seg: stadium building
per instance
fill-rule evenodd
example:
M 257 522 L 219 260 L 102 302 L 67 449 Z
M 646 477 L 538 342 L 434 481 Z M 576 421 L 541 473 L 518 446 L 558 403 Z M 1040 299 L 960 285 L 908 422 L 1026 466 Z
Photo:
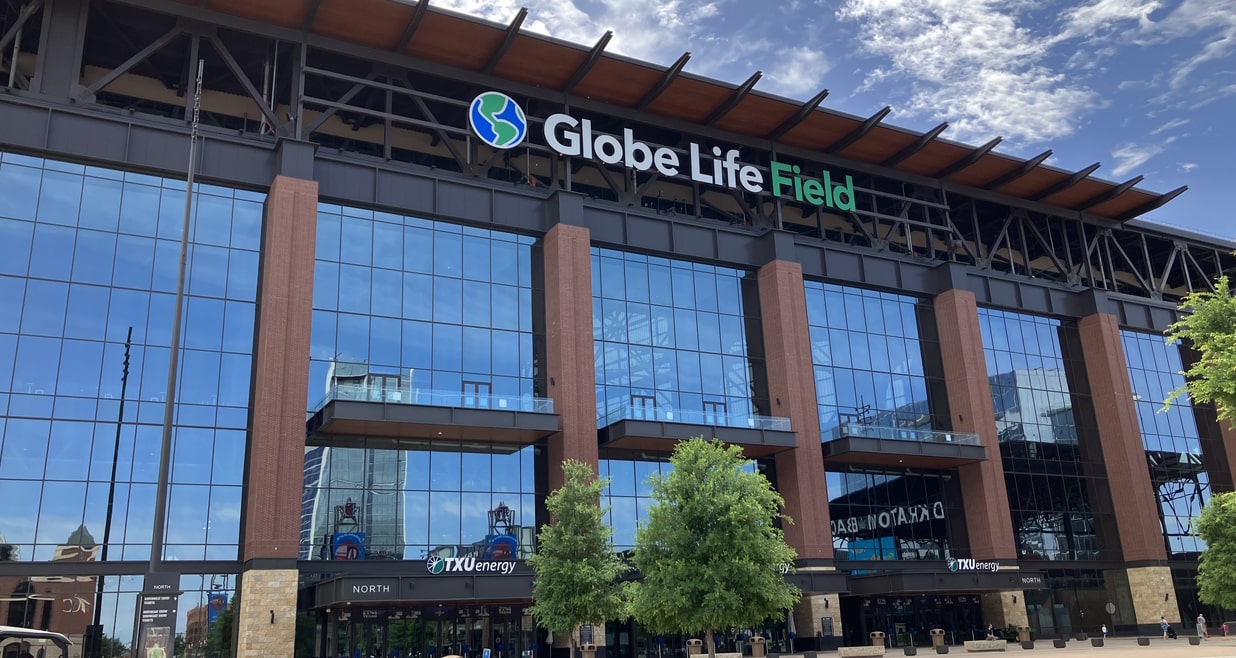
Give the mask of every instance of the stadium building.
M 628 549 L 650 502 L 647 476 L 663 472 L 676 440 L 701 434 L 739 445 L 784 496 L 802 603 L 759 628 L 730 630 L 718 639 L 732 651 L 760 632 L 777 651 L 827 649 L 886 631 L 890 645 L 923 644 L 934 626 L 957 643 L 989 624 L 1031 627 L 1041 638 L 1108 628 L 1157 632 L 1158 619 L 1224 618 L 1198 601 L 1194 576 L 1202 547 L 1189 525 L 1212 492 L 1233 490 L 1236 434 L 1200 404 L 1159 409 L 1192 354 L 1161 339 L 1181 297 L 1236 266 L 1235 244 L 1139 220 L 1184 190 L 1161 193 L 1075 171 L 999 153 L 998 138 L 977 147 L 885 124 L 888 107 L 864 118 L 828 110 L 826 92 L 794 101 L 758 91 L 759 73 L 736 86 L 683 73 L 688 54 L 667 67 L 607 53 L 610 34 L 587 46 L 523 32 L 524 11 L 506 27 L 398 0 L 0 0 L 0 585 L 0 620 L 84 636 L 91 625 L 129 646 L 150 557 L 179 583 L 177 630 L 191 656 L 298 656 L 542 657 L 563 646 L 528 617 L 532 575 L 525 562 L 566 458 L 585 460 L 611 479 L 606 500 L 618 550 Z M 152 542 L 198 62 L 204 66 L 165 534 Z M 682 638 L 658 637 L 625 619 L 588 632 L 609 658 L 648 658 L 682 650 Z

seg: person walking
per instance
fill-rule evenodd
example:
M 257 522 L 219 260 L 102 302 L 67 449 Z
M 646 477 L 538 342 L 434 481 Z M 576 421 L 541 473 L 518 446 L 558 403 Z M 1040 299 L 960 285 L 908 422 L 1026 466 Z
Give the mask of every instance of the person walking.
M 1105 639 L 1107 638 L 1108 630 L 1106 624 L 1103 624 L 1101 628 L 1102 637 Z
M 1205 639 L 1208 635 L 1206 628 L 1206 620 L 1203 614 L 1199 613 L 1197 620 L 1197 633 L 1199 638 Z
M 1168 631 L 1169 625 L 1165 618 L 1166 617 L 1161 616 L 1160 626 L 1162 631 L 1163 639 L 1168 639 Z

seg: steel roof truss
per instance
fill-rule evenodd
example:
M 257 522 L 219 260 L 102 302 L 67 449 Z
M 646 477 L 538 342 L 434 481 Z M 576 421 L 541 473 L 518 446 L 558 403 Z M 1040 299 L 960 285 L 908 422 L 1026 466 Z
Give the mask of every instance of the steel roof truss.
M 778 140 L 799 124 L 806 120 L 819 105 L 830 93 L 830 89 L 823 89 L 808 101 L 801 106 L 795 114 L 765 136 L 768 139 L 774 141 Z
M 1061 262 L 1055 252 L 1053 244 L 1046 240 L 1033 221 L 1028 218 L 1025 222 L 1029 227 L 1031 235 L 1033 235 L 1050 259 L 1058 272 L 1062 276 L 1068 276 L 1069 272 Z
M 130 72 L 136 65 L 142 62 L 180 36 L 185 31 L 182 23 L 178 21 L 175 26 L 129 58 L 97 80 L 84 90 L 78 97 L 78 101 L 84 101 L 91 96 L 100 91 L 123 75 Z
M 13 41 L 19 31 L 21 31 L 28 19 L 37 11 L 42 7 L 42 0 L 31 0 L 20 9 L 16 22 L 6 32 L 0 39 L 0 51 L 6 49 Z
M 599 59 L 609 42 L 613 36 L 613 32 L 607 30 L 589 52 L 588 56 L 580 66 L 572 75 L 562 89 L 562 93 L 570 93 L 583 79 L 593 67 Z
M 1145 291 L 1152 289 L 1152 284 L 1147 279 L 1145 275 L 1132 260 L 1111 231 L 1108 231 L 1107 239 L 1120 255 L 1132 274 L 1136 277 L 1139 283 Z M 1114 270 L 1115 263 L 1113 261 L 1112 265 Z
M 933 178 L 946 178 L 963 170 L 978 162 L 982 157 L 991 151 L 1001 142 L 1003 138 L 998 136 L 985 144 L 974 149 L 968 154 L 954 163 L 943 168 L 932 175 Z
M 396 52 L 403 52 L 407 47 L 414 36 L 428 10 L 430 0 L 419 0 L 416 6 L 414 13 L 396 45 L 393 50 Z
M 522 7 L 507 28 L 503 41 L 490 57 L 482 69 L 484 73 L 490 74 L 506 53 L 519 33 L 520 29 L 528 14 L 528 8 Z
M 703 125 L 709 126 L 713 125 L 740 104 L 763 75 L 762 71 L 756 71 L 753 75 L 748 78 L 743 84 L 738 87 L 727 101 L 718 107 L 704 120 Z
M 848 134 L 827 147 L 824 151 L 831 154 L 840 152 L 860 139 L 869 132 L 889 114 L 892 110 L 892 106 L 885 106 L 863 122 L 861 125 L 853 130 Z
M 1037 167 L 1050 157 L 1054 153 L 1050 149 L 1023 163 L 1016 169 L 984 185 L 982 189 L 992 191 L 1010 183 L 1024 176 Z
M 328 107 L 305 131 L 305 136 L 307 137 L 317 130 L 338 111 L 338 107 Z M 346 106 L 357 95 L 368 86 L 361 82 L 357 82 L 339 99 L 333 102 Z M 365 79 L 372 82 L 378 75 L 372 71 L 367 74 Z M 312 102 L 313 98 L 306 96 L 303 100 Z M 314 69 L 307 69 L 306 73 L 313 73 Z
M 691 52 L 684 52 L 674 64 L 665 71 L 663 76 L 656 86 L 651 89 L 635 107 L 638 110 L 643 110 L 649 105 L 668 88 L 681 72 L 691 57 Z
M 1074 186 L 1086 178 L 1100 167 L 1101 163 L 1097 162 L 1074 173 L 1066 179 L 1051 186 L 1030 197 L 1031 201 L 1040 201 L 1070 188 Z
M 933 141 L 948 128 L 948 123 L 944 122 L 926 133 L 922 134 L 916 142 L 904 148 L 894 155 L 882 162 L 881 166 L 888 167 L 892 167 L 920 151 Z
M 262 113 L 271 124 L 272 128 L 278 133 L 283 127 L 283 122 L 279 121 L 263 97 L 257 90 L 239 65 L 217 35 L 208 35 L 207 38 L 215 48 L 235 77 L 245 89 L 251 100 L 256 103 Z

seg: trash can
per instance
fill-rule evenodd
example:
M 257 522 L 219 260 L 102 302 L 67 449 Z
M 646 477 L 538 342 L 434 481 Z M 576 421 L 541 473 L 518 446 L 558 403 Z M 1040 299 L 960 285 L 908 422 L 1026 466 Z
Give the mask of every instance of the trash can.
M 1031 632 L 1029 626 L 1017 626 L 1017 636 L 1018 642 L 1027 642 L 1031 641 Z
M 703 642 L 699 639 L 692 638 L 687 640 L 686 644 L 687 646 L 687 655 L 689 656 L 698 655 L 703 653 L 703 647 L 702 649 Z
M 885 641 L 886 633 L 882 631 L 874 631 L 870 633 L 871 646 L 885 646 Z
M 931 639 L 932 648 L 943 646 L 945 642 L 945 631 L 940 628 L 934 628 L 929 631 Z
M 584 643 L 580 645 L 581 658 L 595 658 L 597 648 L 595 644 L 591 643 Z
M 766 655 L 766 641 L 764 637 L 760 636 L 754 636 L 748 639 L 752 658 L 764 658 Z

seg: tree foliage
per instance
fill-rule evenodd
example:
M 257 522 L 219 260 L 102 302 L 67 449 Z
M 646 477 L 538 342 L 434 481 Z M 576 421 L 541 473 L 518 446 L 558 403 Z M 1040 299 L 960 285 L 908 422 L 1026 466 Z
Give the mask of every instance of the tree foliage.
M 533 587 L 534 603 L 529 611 L 542 626 L 561 636 L 570 636 L 572 647 L 576 645 L 573 631 L 583 623 L 600 622 L 619 617 L 623 611 L 618 579 L 628 568 L 615 552 L 612 540 L 612 530 L 603 520 L 609 509 L 600 506 L 601 493 L 608 484 L 608 479 L 598 479 L 589 465 L 573 460 L 563 461 L 564 484 L 546 498 L 546 505 L 551 515 L 551 523 L 540 528 L 537 552 L 527 559 L 535 574 Z
M 1229 609 L 1236 608 L 1236 492 L 1216 493 L 1203 509 L 1195 527 L 1196 534 L 1205 541 L 1207 546 L 1200 557 L 1197 580 L 1199 587 L 1199 599 L 1206 603 Z
M 1180 309 L 1187 314 L 1168 328 L 1169 341 L 1184 340 L 1197 352 L 1198 360 L 1186 371 L 1187 385 L 1172 392 L 1166 404 L 1187 393 L 1196 401 L 1213 403 L 1220 418 L 1236 424 L 1236 300 L 1229 286 L 1228 276 L 1218 278 L 1214 291 L 1197 291 L 1188 294 L 1180 304 Z
M 648 520 L 637 530 L 634 562 L 644 579 L 629 586 L 629 609 L 638 622 L 656 632 L 703 632 L 710 656 L 715 656 L 713 630 L 754 626 L 794 605 L 802 593 L 784 580 L 782 569 L 796 558 L 795 551 L 787 545 L 777 521 L 792 522 L 780 513 L 784 501 L 762 474 L 750 470 L 740 448 L 696 437 L 679 443 L 671 459 L 672 470 L 665 476 L 651 478 L 653 505 L 648 511 Z

